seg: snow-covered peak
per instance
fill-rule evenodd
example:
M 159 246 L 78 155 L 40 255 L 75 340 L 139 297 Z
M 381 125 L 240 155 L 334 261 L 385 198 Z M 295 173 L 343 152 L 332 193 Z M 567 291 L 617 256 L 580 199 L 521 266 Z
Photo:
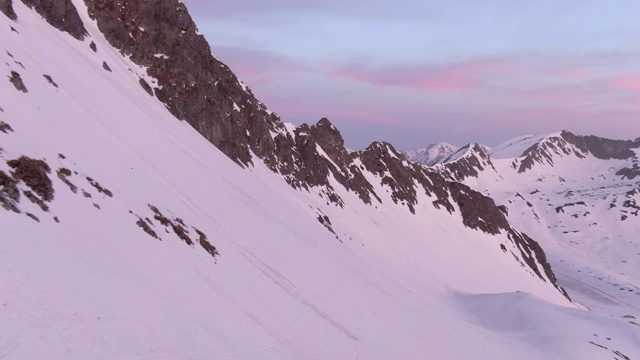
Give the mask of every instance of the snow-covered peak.
M 446 163 L 455 161 L 463 157 L 478 156 L 483 158 L 487 158 L 487 149 L 490 149 L 487 146 L 475 143 L 470 143 L 465 146 L 460 148 L 456 151 L 452 153 L 441 161 L 442 163 Z
M 470 143 L 451 154 L 440 163 L 435 165 L 435 168 L 449 178 L 458 181 L 462 181 L 466 178 L 471 177 L 477 178 L 481 172 L 489 169 L 493 169 L 493 165 L 490 157 L 487 153 L 489 147 L 475 143 Z
M 406 150 L 401 153 L 409 160 L 422 165 L 431 166 L 441 162 L 454 152 L 458 150 L 461 147 L 444 142 L 437 143 L 413 150 Z
M 543 135 L 527 135 L 514 138 L 504 142 L 492 148 L 489 152 L 490 156 L 495 159 L 508 159 L 524 156 L 526 151 L 546 138 L 556 137 L 560 137 L 560 132 L 556 133 Z

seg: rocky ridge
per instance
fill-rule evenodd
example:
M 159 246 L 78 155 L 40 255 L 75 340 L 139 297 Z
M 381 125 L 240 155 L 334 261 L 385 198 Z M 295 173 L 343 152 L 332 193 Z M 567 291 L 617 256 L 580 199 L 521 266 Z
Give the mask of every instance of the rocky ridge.
M 587 297 L 577 298 L 588 306 L 602 309 L 613 316 L 637 316 L 636 310 L 640 301 L 640 275 L 634 270 L 640 262 L 637 242 L 640 184 L 637 177 L 640 173 L 640 140 L 615 140 L 592 136 L 579 136 L 567 131 L 543 136 L 528 136 L 516 138 L 496 147 L 488 155 L 472 150 L 450 161 L 434 167 L 447 179 L 460 181 L 492 197 L 510 222 L 542 242 L 549 255 L 554 267 L 564 277 L 565 285 L 585 284 L 609 297 L 619 308 L 612 308 L 609 303 Z M 621 265 L 627 270 L 621 272 L 615 267 Z M 576 256 L 582 261 L 568 262 Z M 577 293 L 581 295 L 583 288 L 578 287 Z M 490 163 L 491 167 L 483 166 Z
M 146 68 L 148 75 L 158 81 L 151 85 L 141 78 L 140 85 L 162 102 L 176 118 L 186 121 L 208 140 L 241 166 L 251 166 L 255 160 L 261 161 L 272 170 L 282 175 L 291 186 L 300 189 L 319 188 L 329 202 L 344 207 L 344 202 L 332 186 L 333 180 L 368 204 L 382 203 L 382 197 L 374 189 L 379 185 L 390 190 L 392 202 L 406 206 L 408 213 L 415 213 L 419 192 L 426 194 L 432 201 L 433 206 L 452 213 L 460 210 L 465 226 L 491 234 L 506 232 L 521 253 L 513 255 L 517 260 L 526 265 L 543 280 L 549 279 L 566 297 L 566 292 L 560 288 L 541 248 L 536 242 L 513 228 L 491 199 L 461 184 L 447 180 L 438 172 L 407 161 L 389 143 L 375 142 L 362 152 L 348 152 L 339 131 L 326 118 L 313 125 L 304 124 L 295 128 L 283 123 L 278 116 L 270 112 L 233 73 L 227 66 L 211 55 L 211 49 L 203 36 L 199 34 L 184 4 L 176 0 L 148 1 L 125 1 L 85 0 L 89 14 L 111 45 L 137 64 Z M 26 4 L 34 8 L 52 25 L 82 41 L 86 32 L 72 3 L 67 0 L 50 7 L 48 2 L 24 0 Z M 481 163 L 469 163 L 460 173 L 472 170 Z M 365 173 L 372 174 L 381 184 L 372 184 Z M 1 8 L 10 14 L 11 2 L 5 2 Z M 479 147 L 478 153 L 485 152 Z
M 594 136 L 579 136 L 567 131 L 562 131 L 559 136 L 550 136 L 528 148 L 522 155 L 522 159 L 514 160 L 513 164 L 514 168 L 518 168 L 518 173 L 523 173 L 532 168 L 535 163 L 553 165 L 555 156 L 574 155 L 579 158 L 584 158 L 589 154 L 600 160 L 607 160 L 612 159 L 623 160 L 635 157 L 635 152 L 631 149 L 640 148 L 640 138 L 634 141 L 626 140 L 614 140 L 602 138 Z
M 462 181 L 468 177 L 478 177 L 480 173 L 487 169 L 491 169 L 495 171 L 491 158 L 487 152 L 485 147 L 476 143 L 472 143 L 465 146 L 449 156 L 440 163 L 435 166 L 435 168 L 447 175 L 448 178 L 455 181 Z

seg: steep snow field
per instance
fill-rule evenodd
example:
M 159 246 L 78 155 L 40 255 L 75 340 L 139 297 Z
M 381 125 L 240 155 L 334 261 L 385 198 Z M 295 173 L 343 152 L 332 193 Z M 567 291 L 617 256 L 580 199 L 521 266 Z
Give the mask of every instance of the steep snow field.
M 345 209 L 329 204 L 314 191 L 296 191 L 261 164 L 242 170 L 185 123 L 177 120 L 138 84 L 140 76 L 150 83 L 155 81 L 109 46 L 87 15 L 82 1 L 75 1 L 90 36 L 82 43 L 48 25 L 39 15 L 15 0 L 16 23 L 0 14 L 0 74 L 0 121 L 11 127 L 0 133 L 0 170 L 9 175 L 17 171 L 11 164 L 22 156 L 47 163 L 54 197 L 40 206 L 25 195 L 30 189 L 25 181 L 19 182 L 20 200 L 4 202 L 17 207 L 20 213 L 0 208 L 0 359 L 327 359 L 520 358 L 602 359 L 640 356 L 640 329 L 629 322 L 587 311 L 565 299 L 555 288 L 522 267 L 500 244 L 510 244 L 504 235 L 492 236 L 463 227 L 461 215 L 434 208 L 425 194 L 415 215 L 386 196 L 378 207 L 367 206 L 354 194 L 342 191 Z M 214 257 L 199 242 L 204 236 L 220 253 Z M 15 78 L 16 72 L 28 91 L 20 92 L 7 78 Z M 332 234 L 316 219 L 323 214 L 331 219 Z M 97 51 L 90 50 L 90 41 L 96 42 Z

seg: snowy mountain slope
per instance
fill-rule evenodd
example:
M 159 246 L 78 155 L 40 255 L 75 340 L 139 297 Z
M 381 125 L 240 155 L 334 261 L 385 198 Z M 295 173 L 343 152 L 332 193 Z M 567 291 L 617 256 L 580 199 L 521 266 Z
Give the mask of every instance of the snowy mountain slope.
M 529 268 L 543 280 L 547 279 L 562 292 L 538 244 L 511 227 L 504 219 L 490 199 L 478 196 L 472 191 L 444 181 L 438 173 L 425 170 L 401 160 L 399 154 L 389 145 L 374 144 L 361 152 L 352 152 L 346 149 L 339 131 L 326 118 L 313 125 L 304 124 L 296 128 L 288 126 L 255 99 L 248 88 L 223 64 L 209 54 L 209 46 L 199 34 L 184 5 L 175 1 L 162 1 L 155 5 L 145 2 L 130 2 L 119 4 L 101 0 L 85 0 L 89 15 L 111 44 L 154 77 L 150 84 L 141 78 L 141 84 L 150 95 L 155 95 L 177 118 L 184 119 L 233 160 L 245 167 L 259 160 L 273 171 L 281 174 L 292 187 L 307 191 L 315 187 L 331 203 L 344 207 L 345 203 L 340 193 L 343 188 L 358 195 L 361 201 L 373 206 L 389 203 L 401 204 L 414 214 L 419 201 L 419 193 L 423 192 L 429 197 L 438 197 L 426 201 L 434 206 L 446 208 L 449 213 L 456 211 L 452 201 L 459 205 L 465 226 L 492 234 L 506 231 L 510 243 L 516 247 L 513 259 Z M 379 185 L 391 196 L 385 202 L 375 190 Z M 331 231 L 330 218 L 320 214 L 318 220 Z M 368 177 L 367 172 L 378 174 L 377 178 Z M 389 158 L 384 162 L 379 161 L 381 156 Z
M 582 137 L 565 132 L 555 134 L 516 138 L 496 147 L 490 153 L 490 160 L 495 167 L 464 177 L 457 176 L 450 164 L 440 168 L 442 172 L 490 195 L 508 214 L 508 219 L 529 235 L 539 240 L 548 253 L 560 280 L 577 300 L 594 309 L 635 321 L 640 314 L 640 274 L 637 270 L 640 263 L 640 225 L 637 206 L 640 183 L 635 175 L 639 160 L 640 141 L 617 141 L 590 136 Z
M 402 151 L 402 155 L 409 160 L 416 163 L 427 166 L 433 166 L 438 164 L 452 161 L 463 155 L 469 149 L 477 146 L 483 152 L 488 153 L 491 148 L 482 144 L 469 144 L 463 147 L 461 147 L 444 142 L 441 143 L 431 144 L 425 147 L 412 150 L 408 150 Z
M 487 147 L 475 143 L 471 143 L 461 148 L 450 155 L 440 163 L 433 167 L 439 171 L 445 169 L 444 173 L 450 178 L 456 181 L 462 181 L 468 177 L 477 177 L 479 173 L 487 171 L 496 172 L 490 157 L 487 152 Z
M 443 161 L 449 156 L 458 150 L 461 147 L 443 142 L 441 143 L 431 144 L 425 147 L 412 150 L 403 151 L 402 154 L 409 160 L 422 165 L 431 166 Z
M 507 225 L 488 222 L 473 211 L 473 204 L 490 204 L 469 189 L 405 164 L 388 144 L 376 143 L 352 160 L 371 188 L 364 193 L 346 189 L 337 174 L 356 171 L 344 162 L 330 123 L 297 129 L 297 139 L 329 138 L 308 143 L 306 157 L 334 164 L 315 169 L 309 176 L 325 171 L 328 186 L 292 186 L 258 160 L 246 170 L 239 167 L 186 123 L 176 120 L 163 104 L 145 91 L 142 82 L 154 87 L 159 82 L 108 44 L 81 1 L 74 1 L 87 34 L 81 41 L 55 29 L 18 0 L 12 4 L 17 20 L 0 15 L 0 53 L 5 81 L 0 81 L 0 166 L 2 206 L 0 213 L 0 358 L 357 358 L 422 358 L 426 356 L 464 358 L 598 358 L 637 354 L 638 330 L 627 322 L 576 309 L 552 284 L 538 255 L 532 256 L 534 267 L 521 257 L 537 248 L 525 246 L 526 238 Z M 361 194 L 375 194 L 381 199 L 364 202 Z M 544 347 L 539 346 L 542 338 L 554 339 Z M 507 303 L 510 311 L 496 312 Z

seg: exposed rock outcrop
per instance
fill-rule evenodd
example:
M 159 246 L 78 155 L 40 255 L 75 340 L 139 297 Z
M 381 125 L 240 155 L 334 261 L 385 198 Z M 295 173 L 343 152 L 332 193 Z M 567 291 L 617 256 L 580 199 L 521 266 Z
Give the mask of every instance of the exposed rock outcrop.
M 0 11 L 2 11 L 6 16 L 12 20 L 17 20 L 17 16 L 13 8 L 12 0 L 0 0 Z
M 627 159 L 634 157 L 636 153 L 631 149 L 640 148 L 640 139 L 632 140 L 614 140 L 593 136 L 579 136 L 567 131 L 562 131 L 560 136 L 554 136 L 543 139 L 542 141 L 533 145 L 523 153 L 523 158 L 519 164 L 518 172 L 523 173 L 532 168 L 536 163 L 554 165 L 554 159 L 555 155 L 573 155 L 583 159 L 589 154 L 599 159 L 603 160 L 616 159 L 620 160 Z
M 34 9 L 50 24 L 60 30 L 68 33 L 75 38 L 79 40 L 83 40 L 87 32 L 76 8 L 73 4 L 71 0 L 22 0 L 26 5 Z
M 24 82 L 19 73 L 15 71 L 11 71 L 11 76 L 9 76 L 9 81 L 14 85 L 17 90 L 25 93 L 29 92 Z
M 469 177 L 478 177 L 479 173 L 489 168 L 495 170 L 490 157 L 482 146 L 476 143 L 472 143 L 460 149 L 445 160 L 441 164 L 437 165 L 444 170 L 452 180 L 461 181 Z
M 12 174 L 13 178 L 24 183 L 39 196 L 45 201 L 50 201 L 53 199 L 54 191 L 51 180 L 48 176 L 51 170 L 47 163 L 42 160 L 36 160 L 22 155 L 20 158 L 8 161 L 7 164 L 13 169 Z
M 567 131 L 563 131 L 560 136 L 570 143 L 576 146 L 585 152 L 588 151 L 596 158 L 605 160 L 612 159 L 617 159 L 621 160 L 630 158 L 636 155 L 632 149 L 640 148 L 640 139 L 633 140 L 614 140 L 593 136 L 578 136 Z
M 233 160 L 244 166 L 252 163 L 252 152 L 262 159 L 273 170 L 283 159 L 278 159 L 278 154 L 283 155 L 280 146 L 290 148 L 293 141 L 291 137 L 274 140 L 270 134 L 284 131 L 284 127 L 275 114 L 267 111 L 265 106 L 256 99 L 248 88 L 240 82 L 227 66 L 211 55 L 211 49 L 203 36 L 199 34 L 184 4 L 176 0 L 152 1 L 137 1 L 85 0 L 91 17 L 96 19 L 99 28 L 110 43 L 133 61 L 148 68 L 148 74 L 158 80 L 158 86 L 153 90 L 155 94 L 177 118 L 186 121 Z
M 633 166 L 627 167 L 625 167 L 621 169 L 616 172 L 616 175 L 622 176 L 623 178 L 632 179 L 637 178 L 635 177 L 640 176 L 640 166 L 637 164 L 633 164 Z

